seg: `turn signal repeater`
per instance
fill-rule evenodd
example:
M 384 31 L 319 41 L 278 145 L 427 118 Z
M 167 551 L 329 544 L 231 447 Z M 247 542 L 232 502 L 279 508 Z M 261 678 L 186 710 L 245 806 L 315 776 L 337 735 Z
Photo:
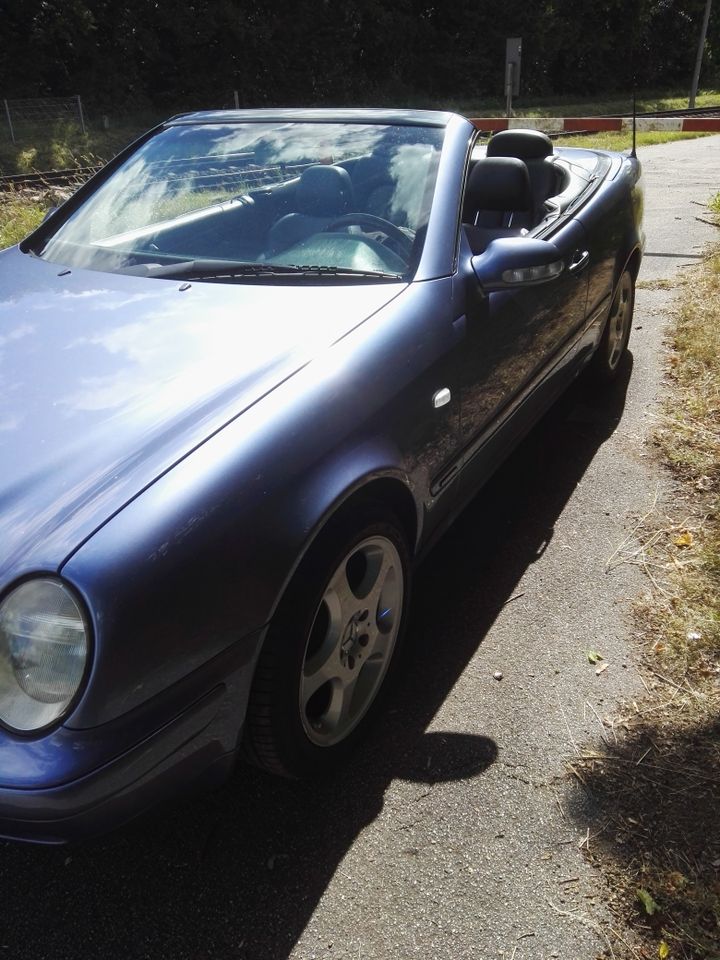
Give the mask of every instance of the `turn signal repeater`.
M 552 279 L 560 274 L 563 270 L 563 260 L 558 260 L 551 263 L 506 270 L 502 274 L 502 279 L 504 283 L 511 284 L 516 284 L 537 283 Z

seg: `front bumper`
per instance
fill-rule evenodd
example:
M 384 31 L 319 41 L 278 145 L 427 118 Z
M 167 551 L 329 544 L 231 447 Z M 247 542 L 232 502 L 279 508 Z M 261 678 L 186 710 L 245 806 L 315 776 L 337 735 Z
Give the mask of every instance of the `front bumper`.
M 218 686 L 173 721 L 124 754 L 83 778 L 55 787 L 26 789 L 0 788 L 0 837 L 44 843 L 61 843 L 100 833 L 127 821 L 164 799 L 186 789 L 200 780 L 209 786 L 224 779 L 232 767 L 235 751 L 225 751 L 216 723 L 227 692 L 224 686 Z
M 167 798 L 182 795 L 194 786 L 211 787 L 225 779 L 233 767 L 245 713 L 254 665 L 263 631 L 238 643 L 152 701 L 109 724 L 85 730 L 62 727 L 41 740 L 0 738 L 0 837 L 43 843 L 61 843 L 102 833 L 127 821 Z

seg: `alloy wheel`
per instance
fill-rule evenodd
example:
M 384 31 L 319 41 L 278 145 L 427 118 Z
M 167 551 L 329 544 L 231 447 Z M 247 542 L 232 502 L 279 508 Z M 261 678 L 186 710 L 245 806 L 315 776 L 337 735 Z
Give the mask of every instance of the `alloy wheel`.
M 385 536 L 373 536 L 356 543 L 331 575 L 315 615 L 306 645 L 301 673 L 299 697 L 302 722 L 306 735 L 316 746 L 330 746 L 344 739 L 361 720 L 377 695 L 391 660 L 402 617 L 404 586 L 403 564 L 395 544 Z
M 629 331 L 629 326 L 632 321 L 632 311 L 633 287 L 631 275 L 626 271 L 622 276 L 613 302 L 608 320 L 608 337 L 607 341 L 608 357 L 608 365 L 612 371 L 618 366 L 627 342 Z

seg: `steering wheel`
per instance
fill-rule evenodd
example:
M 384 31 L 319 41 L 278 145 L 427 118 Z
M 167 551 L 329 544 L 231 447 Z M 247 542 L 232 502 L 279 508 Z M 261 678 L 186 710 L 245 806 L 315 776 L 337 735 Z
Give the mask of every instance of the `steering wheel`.
M 378 216 L 361 212 L 355 212 L 346 214 L 334 220 L 324 228 L 324 232 L 352 225 L 366 226 L 382 232 L 400 248 L 400 253 L 406 260 L 410 258 L 413 242 L 401 229 L 391 222 Z

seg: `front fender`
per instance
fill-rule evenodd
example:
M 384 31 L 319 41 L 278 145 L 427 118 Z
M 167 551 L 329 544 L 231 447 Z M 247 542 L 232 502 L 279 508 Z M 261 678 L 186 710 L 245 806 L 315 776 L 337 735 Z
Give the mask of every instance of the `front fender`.
M 435 309 L 418 309 L 430 296 L 447 301 L 446 280 L 427 286 L 390 318 L 369 321 L 213 436 L 146 489 L 103 526 L 63 564 L 62 573 L 83 595 L 91 612 L 96 640 L 95 657 L 87 689 L 67 725 L 82 728 L 107 722 L 147 701 L 235 643 L 241 643 L 267 622 L 302 556 L 331 513 L 364 485 L 383 478 L 396 482 L 415 514 L 417 534 L 438 446 L 433 436 L 454 437 L 457 409 L 450 405 L 435 413 L 429 402 L 430 383 L 422 375 L 442 352 L 457 348 L 454 326 Z
M 354 446 L 350 444 L 319 463 L 294 487 L 292 496 L 262 490 L 262 475 L 257 475 L 254 497 L 227 477 L 213 497 L 179 505 L 177 497 L 190 478 L 191 464 L 172 472 L 122 512 L 117 522 L 108 524 L 64 566 L 63 574 L 85 597 L 94 622 L 96 653 L 89 685 L 68 725 L 81 728 L 107 722 L 148 700 L 236 642 L 242 642 L 269 620 L 298 564 L 326 521 L 348 498 L 373 481 L 390 477 L 412 497 L 391 444 L 368 440 Z

